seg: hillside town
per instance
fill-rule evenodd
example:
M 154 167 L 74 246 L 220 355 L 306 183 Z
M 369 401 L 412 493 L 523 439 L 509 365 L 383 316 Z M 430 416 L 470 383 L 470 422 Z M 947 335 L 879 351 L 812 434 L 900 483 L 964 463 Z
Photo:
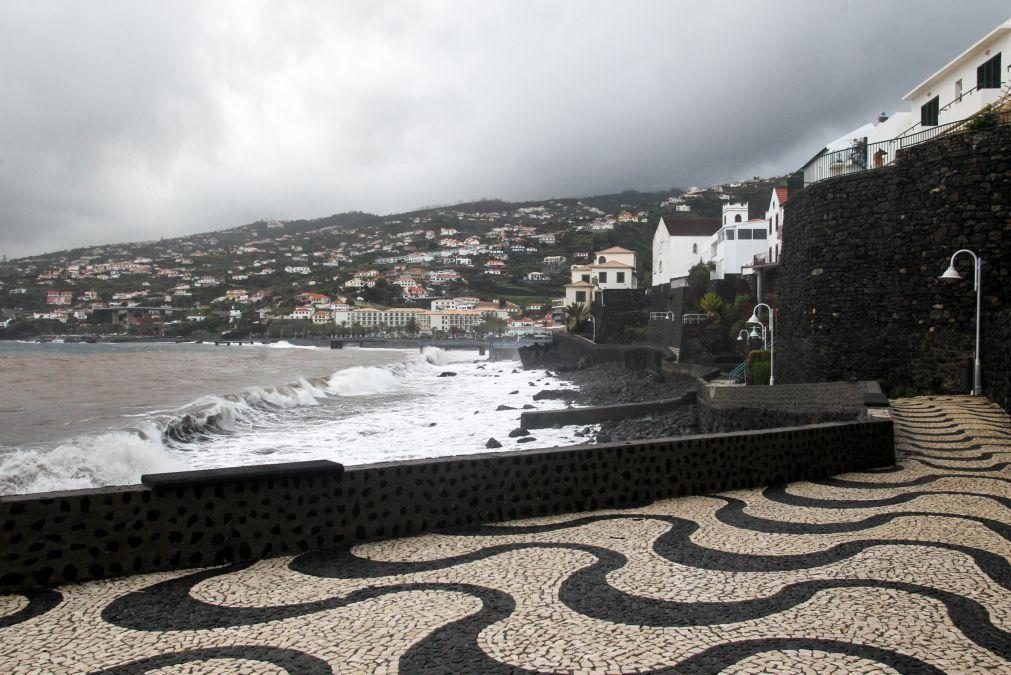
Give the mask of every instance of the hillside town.
M 482 334 L 491 331 L 520 335 L 563 329 L 565 304 L 593 301 L 593 288 L 636 288 L 650 273 L 642 264 L 655 222 L 697 222 L 696 213 L 715 214 L 737 194 L 755 194 L 773 182 L 756 178 L 729 184 L 652 194 L 631 192 L 595 198 L 555 200 L 520 205 L 491 201 L 385 217 L 349 213 L 313 221 L 264 221 L 226 231 L 154 242 L 99 246 L 0 263 L 0 326 L 47 333 L 126 333 L 169 336 L 213 335 L 247 325 L 281 335 L 342 333 L 447 336 Z M 572 283 L 591 285 L 590 292 L 576 290 Z M 626 241 L 631 250 L 612 244 Z

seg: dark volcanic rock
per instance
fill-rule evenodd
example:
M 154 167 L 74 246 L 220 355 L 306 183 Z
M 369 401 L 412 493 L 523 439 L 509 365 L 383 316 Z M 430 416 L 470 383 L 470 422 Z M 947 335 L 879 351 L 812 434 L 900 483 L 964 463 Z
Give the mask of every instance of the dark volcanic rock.
M 515 410 L 516 408 L 506 405 L 502 404 L 497 407 L 495 411 Z
M 485 447 L 490 449 L 497 448 L 501 448 L 502 444 L 493 437 L 486 442 Z
M 572 389 L 563 390 L 559 389 L 552 390 L 544 389 L 533 395 L 533 400 L 545 400 L 549 399 L 564 400 L 574 400 L 578 398 L 580 393 L 578 390 Z
M 519 390 L 515 390 L 508 393 L 511 395 L 518 394 L 519 392 Z
M 524 443 L 536 441 L 536 438 L 535 438 L 531 436 L 524 436 L 526 437 L 519 438 L 516 443 Z
M 509 432 L 509 437 L 518 437 L 529 436 L 530 432 L 526 429 L 522 427 L 519 427 Z
M 531 409 L 535 409 L 535 406 L 534 406 L 530 404 L 524 404 L 522 407 L 522 409 L 527 410 Z
M 457 376 L 457 373 L 452 371 L 443 371 L 437 376 L 440 377 L 453 377 Z

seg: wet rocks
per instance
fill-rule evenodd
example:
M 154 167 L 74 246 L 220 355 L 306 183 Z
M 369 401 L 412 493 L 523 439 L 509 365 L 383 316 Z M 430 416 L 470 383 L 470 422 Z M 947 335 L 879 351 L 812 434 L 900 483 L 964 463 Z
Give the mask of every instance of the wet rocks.
M 501 448 L 502 444 L 496 439 L 493 437 L 486 442 L 485 447 L 489 449 Z
M 526 429 L 522 427 L 519 427 L 509 432 L 509 437 L 513 438 L 518 437 L 529 436 L 530 432 Z
M 452 371 L 443 371 L 437 376 L 440 377 L 453 377 L 457 376 L 457 373 Z
M 504 404 L 500 404 L 495 410 L 498 411 L 515 410 L 516 408 Z

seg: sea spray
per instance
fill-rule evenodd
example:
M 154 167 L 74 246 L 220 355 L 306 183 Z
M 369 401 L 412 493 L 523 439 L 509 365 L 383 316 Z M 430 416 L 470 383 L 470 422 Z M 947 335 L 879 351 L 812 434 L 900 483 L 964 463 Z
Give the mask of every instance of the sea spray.
M 20 450 L 0 456 L 0 494 L 33 493 L 111 485 L 136 484 L 142 474 L 183 470 L 187 468 L 186 464 L 166 453 L 157 432 L 147 437 L 135 431 L 113 431 L 105 433 L 73 439 L 48 451 L 32 450 Z

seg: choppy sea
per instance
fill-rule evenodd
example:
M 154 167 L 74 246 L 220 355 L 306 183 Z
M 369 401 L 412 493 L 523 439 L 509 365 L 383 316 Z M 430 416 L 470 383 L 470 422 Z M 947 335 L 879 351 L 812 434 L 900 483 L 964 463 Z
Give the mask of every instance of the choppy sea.
M 519 446 L 507 433 L 519 425 L 520 408 L 543 388 L 565 387 L 543 371 L 522 369 L 517 361 L 489 362 L 475 351 L 355 349 L 334 350 L 281 343 L 237 346 L 198 344 L 71 344 L 0 342 L 0 495 L 138 483 L 143 473 L 320 459 L 330 459 L 348 465 L 484 452 L 489 436 L 500 440 L 504 450 L 572 444 L 574 428 L 536 430 L 537 442 Z M 536 401 L 538 410 L 563 407 L 562 401 Z M 516 409 L 496 412 L 502 403 Z

